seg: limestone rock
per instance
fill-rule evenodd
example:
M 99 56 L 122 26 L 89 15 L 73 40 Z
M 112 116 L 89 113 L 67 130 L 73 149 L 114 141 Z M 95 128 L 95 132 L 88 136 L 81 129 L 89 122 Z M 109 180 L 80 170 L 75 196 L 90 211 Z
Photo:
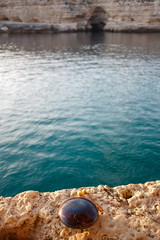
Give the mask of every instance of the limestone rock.
M 98 219 L 96 223 L 88 229 L 80 230 L 72 229 L 65 226 L 60 220 L 58 216 L 58 208 L 62 202 L 76 195 L 82 189 L 68 189 L 52 192 L 47 192 L 43 193 L 32 191 L 23 192 L 13 197 L 0 197 L 0 240 L 60 240 L 64 239 L 75 240 L 152 240 L 160 240 L 160 181 L 156 181 L 154 182 L 147 182 L 144 184 L 131 184 L 124 186 L 119 186 L 111 189 L 107 186 L 89 187 L 86 188 L 87 193 L 100 205 L 103 210 L 104 211 L 99 213 Z M 86 194 L 85 197 L 89 197 Z
M 49 24 L 51 28 L 48 32 L 65 31 L 81 31 L 94 30 L 117 31 L 160 31 L 160 0 L 0 0 L 0 21 L 10 22 L 29 23 L 31 24 L 33 32 L 37 32 L 35 23 L 45 24 Z M 21 25 L 25 29 L 21 28 L 21 32 L 27 32 L 26 25 Z M 41 32 L 45 31 L 42 25 Z M 3 33 L 7 31 L 1 28 Z M 56 29 L 53 29 L 52 26 L 56 26 Z M 12 29 L 12 24 L 9 29 Z M 14 28 L 13 30 L 10 32 L 14 32 Z

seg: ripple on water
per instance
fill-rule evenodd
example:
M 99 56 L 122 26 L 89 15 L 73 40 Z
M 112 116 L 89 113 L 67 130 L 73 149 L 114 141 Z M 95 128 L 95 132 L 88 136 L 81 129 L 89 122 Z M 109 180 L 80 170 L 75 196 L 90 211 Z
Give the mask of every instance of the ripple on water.
M 160 151 L 160 77 L 159 73 L 160 65 L 160 47 L 159 34 L 132 34 L 132 39 L 130 34 L 114 34 L 110 33 L 97 35 L 80 33 L 79 34 L 39 35 L 26 35 L 0 36 L 0 171 L 1 182 L 0 194 L 6 196 L 13 195 L 26 190 L 53 191 L 57 189 L 103 184 L 113 186 L 123 184 L 142 182 L 159 179 L 160 161 L 159 157 Z

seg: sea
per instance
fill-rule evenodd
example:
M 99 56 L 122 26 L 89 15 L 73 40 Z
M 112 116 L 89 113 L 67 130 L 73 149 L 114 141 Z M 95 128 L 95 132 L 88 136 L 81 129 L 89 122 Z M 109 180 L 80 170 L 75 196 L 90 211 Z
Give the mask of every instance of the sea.
M 0 195 L 5 197 L 12 196 L 24 191 L 33 190 L 43 192 L 50 192 L 58 190 L 91 186 L 106 185 L 112 187 L 134 183 L 143 183 L 147 181 L 160 180 L 160 33 L 110 33 L 105 32 L 90 33 L 83 33 L 37 34 L 24 35 L 16 34 L 11 35 L 5 34 L 0 34 Z

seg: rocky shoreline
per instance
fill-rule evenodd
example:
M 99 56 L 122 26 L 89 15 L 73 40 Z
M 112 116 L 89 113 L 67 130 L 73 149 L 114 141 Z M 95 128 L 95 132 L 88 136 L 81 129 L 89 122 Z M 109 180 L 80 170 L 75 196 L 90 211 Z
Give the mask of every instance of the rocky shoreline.
M 87 187 L 86 190 L 89 195 L 99 204 L 103 211 L 99 213 L 98 220 L 94 225 L 87 229 L 79 230 L 66 227 L 60 220 L 58 216 L 58 209 L 62 202 L 83 192 L 82 189 L 66 189 L 58 191 L 41 193 L 37 191 L 29 191 L 23 192 L 13 197 L 0 197 L 0 240 L 61 240 L 65 239 L 74 240 L 152 240 L 160 240 L 160 181 L 155 181 L 153 182 L 147 182 L 144 184 L 132 184 L 110 188 L 107 185 L 95 187 Z
M 91 29 L 87 29 L 85 23 L 84 25 L 80 25 L 75 22 L 71 23 L 54 24 L 42 23 L 28 23 L 16 22 L 4 21 L 0 21 L 0 34 L 6 33 L 11 34 L 23 33 L 26 34 L 36 33 L 51 34 L 59 33 L 80 32 L 84 32 L 91 31 Z M 109 24 L 102 30 L 105 32 L 131 32 L 142 33 L 147 32 L 145 33 L 152 32 L 150 33 L 156 32 L 160 32 L 160 25 L 155 25 L 151 26 L 145 25 L 137 25 L 137 26 L 129 24 L 125 24 L 117 25 Z
M 86 0 L 31 0 L 9 0 L 7 1 L 0 1 L 0 33 L 47 33 L 68 32 L 91 31 L 102 31 L 125 32 L 160 32 L 160 0 Z

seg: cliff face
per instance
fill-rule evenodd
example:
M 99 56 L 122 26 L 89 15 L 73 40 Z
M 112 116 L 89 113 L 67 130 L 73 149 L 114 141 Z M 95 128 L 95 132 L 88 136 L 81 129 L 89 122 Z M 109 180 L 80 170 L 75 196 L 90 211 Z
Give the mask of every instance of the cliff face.
M 28 23 L 40 23 L 51 24 L 59 30 L 65 30 L 68 25 L 70 30 L 80 31 L 81 30 L 104 30 L 117 31 L 142 29 L 147 29 L 160 30 L 160 1 L 158 0 L 112 0 L 7 0 L 0 0 L 0 21 L 5 21 Z
M 62 202 L 77 195 L 78 189 L 70 189 L 47 193 L 42 193 L 33 191 L 29 191 L 21 193 L 12 198 L 10 197 L 4 198 L 0 196 L 0 240 L 60 240 L 64 239 L 75 240 L 160 240 L 160 181 L 156 181 L 154 182 L 148 182 L 144 184 L 132 184 L 125 186 L 121 186 L 113 188 L 112 189 L 107 186 L 90 187 L 86 188 L 87 193 L 98 203 L 103 210 L 99 215 L 96 223 L 88 229 L 78 230 L 66 227 L 60 220 L 58 216 L 58 209 Z

